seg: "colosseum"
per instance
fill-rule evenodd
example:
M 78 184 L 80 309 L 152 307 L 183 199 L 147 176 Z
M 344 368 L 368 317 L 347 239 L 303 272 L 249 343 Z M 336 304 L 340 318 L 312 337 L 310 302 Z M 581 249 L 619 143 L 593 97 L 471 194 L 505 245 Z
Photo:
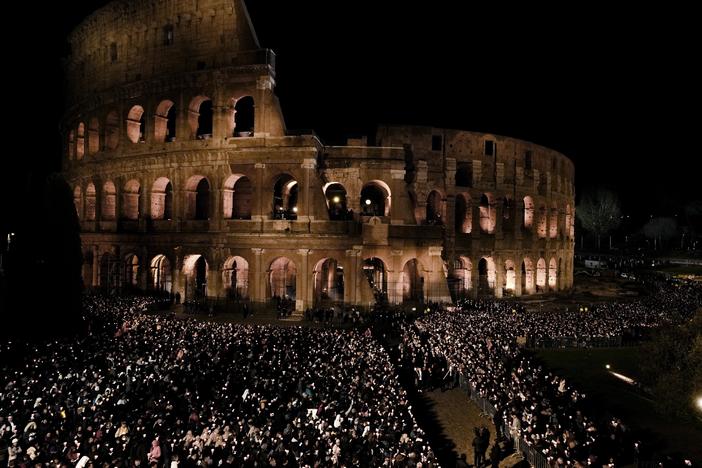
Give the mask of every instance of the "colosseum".
M 68 110 L 60 123 L 64 146 L 64 175 L 71 187 L 81 227 L 84 284 L 88 287 L 150 289 L 178 293 L 184 300 L 207 297 L 262 303 L 285 296 L 293 301 L 297 310 L 325 303 L 368 305 L 381 293 L 392 303 L 453 300 L 467 296 L 521 296 L 571 288 L 573 279 L 574 165 L 564 155 L 533 143 L 491 134 L 415 126 L 380 126 L 373 138 L 348 139 L 346 146 L 327 146 L 312 132 L 288 132 L 276 94 L 275 53 L 260 47 L 243 0 L 122 0 L 109 3 L 82 22 L 69 36 L 70 54 L 66 61 Z

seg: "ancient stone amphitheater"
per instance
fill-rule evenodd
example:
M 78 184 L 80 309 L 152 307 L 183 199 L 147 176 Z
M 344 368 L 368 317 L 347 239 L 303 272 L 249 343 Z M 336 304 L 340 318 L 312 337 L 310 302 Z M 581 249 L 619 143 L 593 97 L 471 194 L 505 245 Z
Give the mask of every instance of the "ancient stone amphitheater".
M 275 92 L 275 54 L 261 48 L 242 0 L 123 0 L 110 3 L 87 18 L 69 37 L 71 53 L 66 62 L 68 110 L 60 124 L 65 143 L 64 174 L 71 186 L 80 223 L 84 257 L 83 278 L 87 287 L 155 289 L 177 293 L 183 298 L 214 297 L 262 303 L 281 296 L 294 300 L 298 310 L 325 303 L 369 304 L 381 293 L 392 303 L 452 300 L 464 296 L 521 296 L 571 288 L 573 279 L 574 165 L 563 154 L 529 142 L 491 134 L 413 126 L 381 126 L 371 138 L 350 139 L 345 146 L 327 146 L 313 133 L 288 132 Z

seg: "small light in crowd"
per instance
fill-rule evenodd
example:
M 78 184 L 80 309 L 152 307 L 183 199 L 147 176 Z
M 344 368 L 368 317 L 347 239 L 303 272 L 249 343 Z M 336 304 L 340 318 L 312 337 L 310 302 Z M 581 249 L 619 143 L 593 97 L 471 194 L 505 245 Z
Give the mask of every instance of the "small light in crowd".
M 605 365 L 606 369 L 610 369 L 612 367 L 608 364 Z
M 299 212 L 298 211 L 298 209 L 295 205 L 295 207 L 293 207 L 292 211 L 295 213 Z
M 333 202 L 335 203 L 339 203 L 340 201 L 340 197 L 338 196 L 334 196 L 333 198 Z
M 416 307 L 412 307 L 412 311 L 416 311 Z
M 370 199 L 366 199 L 365 202 L 366 205 L 371 205 L 371 201 Z
M 702 396 L 699 396 L 696 400 L 696 405 L 699 410 L 702 411 Z

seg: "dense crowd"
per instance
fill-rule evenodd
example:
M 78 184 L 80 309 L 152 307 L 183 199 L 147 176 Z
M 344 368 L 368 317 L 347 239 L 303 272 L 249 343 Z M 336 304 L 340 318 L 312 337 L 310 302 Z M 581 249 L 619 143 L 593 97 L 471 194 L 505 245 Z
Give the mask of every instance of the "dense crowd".
M 577 338 L 578 342 L 585 344 L 594 339 L 627 336 L 637 336 L 648 330 L 666 325 L 681 323 L 690 319 L 696 310 L 702 306 L 702 288 L 699 283 L 683 280 L 672 280 L 653 277 L 639 280 L 651 293 L 637 300 L 609 302 L 578 307 L 562 308 L 558 310 L 534 310 L 527 312 L 521 303 L 506 301 L 480 300 L 459 300 L 459 308 L 465 311 L 487 313 L 493 320 L 504 324 L 517 336 L 527 337 L 534 343 L 544 340 L 550 340 L 562 338 Z
M 521 306 L 503 301 L 463 301 L 452 311 L 443 310 L 402 324 L 401 363 L 414 373 L 416 386 L 421 389 L 456 385 L 462 377 L 467 387 L 479 397 L 488 401 L 497 409 L 494 421 L 497 427 L 504 427 L 511 437 L 523 440 L 545 456 L 552 465 L 576 464 L 600 466 L 635 459 L 640 448 L 637 441 L 632 439 L 625 425 L 619 419 L 597 420 L 587 415 L 585 396 L 562 378 L 544 368 L 525 351 L 520 342 L 525 336 L 534 335 L 541 338 L 564 336 L 579 336 L 584 339 L 620 334 L 633 327 L 656 327 L 689 319 L 702 304 L 702 288 L 695 283 L 684 281 L 652 281 L 647 284 L 654 289 L 652 294 L 641 300 L 622 304 L 612 303 L 596 307 L 588 312 L 574 311 L 525 312 Z
M 83 339 L 56 340 L 39 344 L 4 342 L 0 354 L 0 466 L 50 465 L 55 466 L 184 466 L 379 466 L 424 467 L 436 465 L 435 457 L 413 415 L 406 395 L 384 348 L 366 331 L 268 327 L 208 323 L 143 313 L 154 299 L 87 297 L 86 308 L 92 333 Z

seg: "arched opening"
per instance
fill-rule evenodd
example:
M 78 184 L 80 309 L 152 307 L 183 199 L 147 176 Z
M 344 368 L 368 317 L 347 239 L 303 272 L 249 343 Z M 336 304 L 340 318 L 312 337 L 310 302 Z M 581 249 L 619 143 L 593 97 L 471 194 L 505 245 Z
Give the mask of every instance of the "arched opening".
M 239 300 L 248 298 L 248 289 L 249 267 L 247 260 L 239 256 L 231 256 L 225 262 L 222 271 L 222 283 L 228 298 Z
M 133 143 L 144 142 L 145 126 L 145 116 L 143 107 L 139 105 L 135 105 L 130 110 L 128 114 L 126 123 L 127 125 L 127 138 Z
M 347 204 L 347 192 L 343 185 L 339 183 L 328 183 L 326 186 L 324 191 L 330 220 L 344 220 L 349 219 L 349 214 Z
M 536 286 L 537 292 L 541 292 L 545 290 L 547 279 L 546 263 L 544 259 L 540 258 L 537 263 Z
M 495 265 L 494 260 L 490 257 L 484 257 L 479 261 L 478 268 L 478 272 L 479 276 L 478 281 L 478 293 L 480 296 L 493 295 L 495 287 Z
M 197 254 L 185 256 L 183 263 L 183 270 L 186 277 L 185 286 L 185 296 L 186 300 L 195 300 L 203 298 L 208 295 L 207 285 L 208 265 L 204 256 Z
M 558 209 L 556 205 L 553 205 L 550 212 L 549 227 L 549 238 L 556 238 L 558 234 Z
M 208 180 L 203 176 L 197 175 L 191 177 L 186 184 L 186 219 L 197 220 L 205 220 L 209 219 L 210 191 L 210 186 Z
M 255 111 L 254 106 L 254 99 L 250 96 L 245 96 L 236 100 L 234 107 L 234 120 L 233 137 L 249 137 L 254 136 Z
M 76 147 L 75 136 L 75 132 L 74 130 L 70 130 L 68 134 L 67 156 L 69 160 L 73 160 L 75 153 Z
M 235 174 L 228 177 L 224 184 L 223 197 L 223 217 L 226 219 L 251 219 L 253 190 L 252 183 L 248 177 L 240 174 Z
M 116 187 L 112 181 L 108 181 L 103 185 L 102 204 L 101 211 L 102 219 L 107 221 L 111 221 L 116 219 Z
M 170 142 L 175 141 L 176 135 L 176 107 L 172 100 L 165 100 L 160 102 L 156 109 L 154 127 L 154 139 L 158 142 Z
M 472 171 L 472 165 L 468 164 L 460 164 L 456 170 L 455 179 L 455 185 L 461 187 L 472 187 L 472 180 L 473 176 Z
M 515 265 L 512 260 L 505 260 L 505 270 L 504 287 L 504 291 L 513 295 L 516 288 L 516 276 Z
M 550 288 L 555 290 L 557 287 L 557 277 L 558 279 L 557 263 L 555 258 L 551 258 L 549 263 L 548 280 L 548 284 Z
M 481 196 L 479 209 L 480 211 L 480 227 L 482 232 L 490 234 L 494 232 L 495 223 L 496 219 L 492 195 L 488 193 L 485 193 Z
M 274 185 L 273 202 L 273 211 L 272 215 L 274 219 L 297 219 L 297 215 L 298 209 L 297 205 L 298 201 L 298 183 L 290 174 L 283 174 L 278 177 Z
M 100 131 L 98 118 L 94 117 L 89 120 L 88 139 L 88 154 L 92 155 L 96 154 L 100 149 L 100 143 L 99 139 Z
M 109 150 L 113 150 L 117 148 L 119 144 L 119 117 L 117 111 L 111 111 L 106 115 L 105 130 L 105 147 Z
M 372 181 L 365 184 L 361 191 L 361 211 L 364 216 L 389 216 L 390 210 L 391 193 L 389 187 L 382 181 Z
M 401 276 L 400 284 L 401 290 L 401 294 L 403 302 L 423 302 L 424 298 L 424 278 L 421 273 L 421 268 L 419 263 L 415 258 L 405 263 Z
M 318 306 L 325 303 L 336 303 L 343 302 L 344 298 L 344 271 L 335 258 L 326 258 L 320 260 L 316 265 L 314 271 L 314 303 Z
M 545 206 L 541 205 L 538 211 L 538 217 L 537 232 L 539 238 L 546 238 L 547 234 L 547 210 Z
M 460 256 L 454 261 L 454 267 L 452 283 L 454 292 L 454 296 L 456 300 L 468 297 L 469 293 L 472 288 L 471 277 L 472 279 L 472 263 L 468 257 Z
M 188 109 L 188 122 L 194 139 L 207 139 L 212 137 L 213 113 L 212 102 L 210 98 L 201 95 L 195 97 L 192 99 Z
M 119 263 L 114 255 L 108 253 L 104 253 L 100 260 L 99 285 L 103 290 L 109 291 L 117 288 L 120 280 Z
M 456 196 L 455 209 L 455 229 L 457 233 L 462 233 L 466 234 L 472 232 L 472 218 L 470 198 L 467 194 L 459 194 Z
M 387 277 L 384 263 L 380 258 L 372 257 L 371 258 L 365 259 L 363 263 L 363 270 L 371 288 L 377 296 L 378 294 L 387 295 Z
M 270 264 L 269 273 L 270 298 L 276 298 L 294 300 L 296 299 L 296 287 L 297 271 L 294 262 L 285 257 L 279 257 Z
M 74 205 L 76 212 L 76 214 L 79 220 L 83 218 L 83 204 L 82 191 L 80 186 L 75 186 L 73 193 L 73 199 Z
M 85 219 L 89 221 L 95 221 L 96 217 L 96 189 L 94 184 L 91 182 L 86 186 L 85 205 Z
M 76 160 L 80 160 L 83 158 L 85 150 L 85 124 L 81 121 L 78 126 L 77 132 L 76 149 Z
M 141 188 L 139 182 L 133 178 L 125 184 L 122 195 L 122 218 L 128 220 L 135 220 L 139 219 L 139 205 Z
M 173 218 L 173 190 L 172 185 L 169 179 L 165 177 L 159 177 L 154 183 L 152 187 L 151 200 L 151 218 L 157 220 L 168 220 Z
M 522 294 L 530 294 L 534 292 L 534 271 L 533 262 L 528 258 L 524 258 L 522 265 Z
M 502 228 L 503 232 L 509 233 L 514 231 L 514 223 L 515 211 L 514 204 L 513 200 L 508 197 L 504 197 L 502 200 Z
M 172 272 L 169 260 L 163 255 L 156 255 L 151 262 L 151 284 L 154 290 L 171 293 L 172 288 Z
M 124 284 L 130 287 L 134 288 L 138 287 L 139 262 L 139 258 L 134 254 L 132 254 L 127 256 L 125 260 L 124 277 Z
M 426 210 L 426 215 L 425 220 L 426 224 L 431 225 L 439 225 L 443 224 L 443 210 L 444 212 L 443 205 L 442 196 L 440 192 L 434 190 L 430 192 L 430 193 L 427 199 Z

